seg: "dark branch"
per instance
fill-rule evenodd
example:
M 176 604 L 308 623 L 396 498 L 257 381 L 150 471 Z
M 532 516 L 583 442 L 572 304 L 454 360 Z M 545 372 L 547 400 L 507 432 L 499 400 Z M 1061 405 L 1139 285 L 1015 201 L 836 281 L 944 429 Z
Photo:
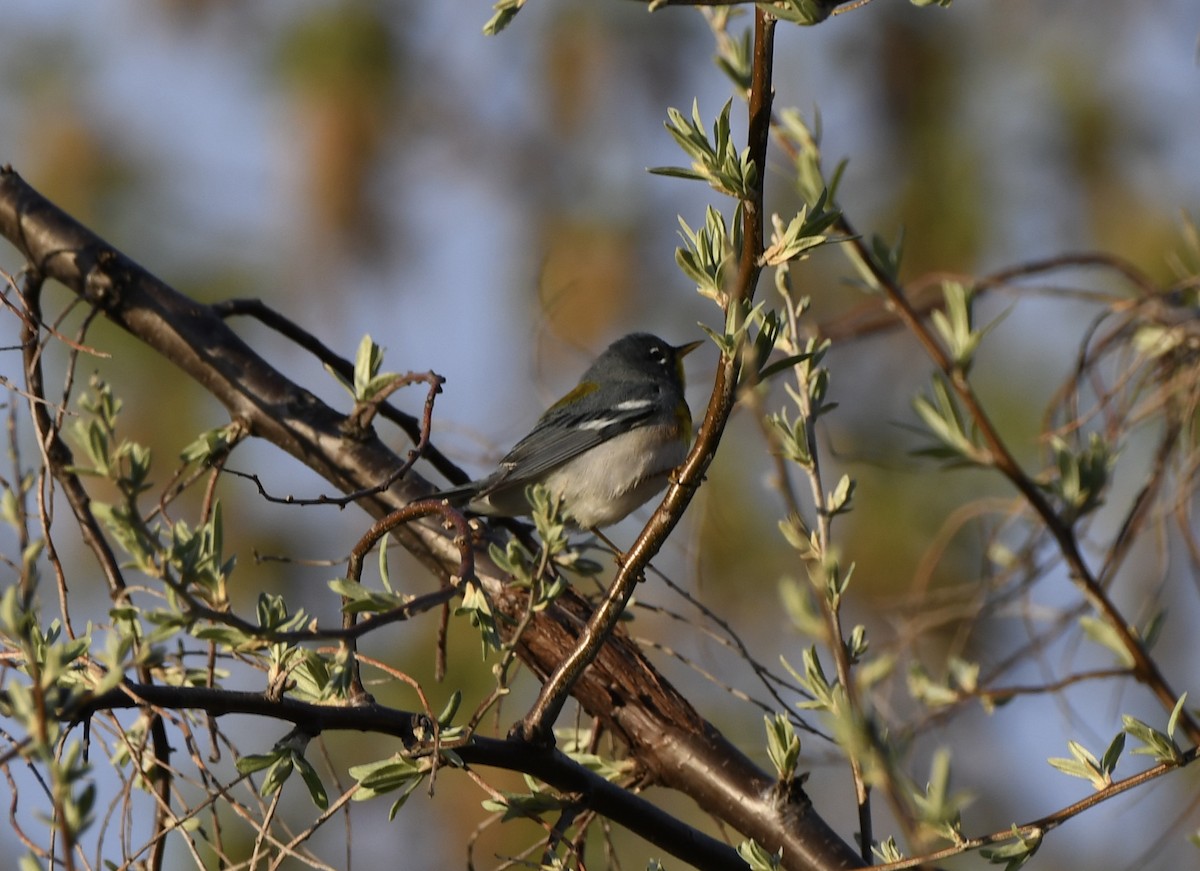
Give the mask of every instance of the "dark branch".
M 607 817 L 696 868 L 717 871 L 737 866 L 739 860 L 732 847 L 684 824 L 640 796 L 610 782 L 557 751 L 537 748 L 525 743 L 477 737 L 452 749 L 467 765 L 478 765 L 531 774 L 561 792 L 575 794 L 584 806 Z M 212 716 L 255 715 L 290 723 L 311 737 L 327 731 L 369 732 L 399 738 L 414 756 L 432 751 L 422 738 L 432 734 L 432 724 L 426 715 L 372 704 L 348 706 L 315 704 L 287 698 L 273 699 L 264 694 L 202 688 L 128 683 L 93 698 L 68 718 L 77 723 L 98 712 L 147 706 L 169 710 L 200 710 Z

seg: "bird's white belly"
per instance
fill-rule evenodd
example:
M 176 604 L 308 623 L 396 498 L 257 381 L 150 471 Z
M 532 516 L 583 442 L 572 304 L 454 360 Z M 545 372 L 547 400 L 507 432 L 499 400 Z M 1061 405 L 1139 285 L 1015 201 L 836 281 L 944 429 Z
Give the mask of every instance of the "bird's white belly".
M 686 455 L 686 449 L 674 426 L 640 427 L 617 436 L 569 461 L 548 475 L 545 486 L 562 500 L 564 514 L 583 529 L 603 527 L 618 522 L 664 488 L 670 471 L 681 463 Z

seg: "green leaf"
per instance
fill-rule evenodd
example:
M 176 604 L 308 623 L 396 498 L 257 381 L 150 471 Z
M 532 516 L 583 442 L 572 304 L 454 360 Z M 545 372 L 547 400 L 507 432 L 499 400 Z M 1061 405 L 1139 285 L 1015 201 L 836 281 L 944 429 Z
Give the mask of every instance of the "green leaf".
M 1063 518 L 1067 523 L 1072 523 L 1101 506 L 1117 458 L 1116 454 L 1098 433 L 1090 433 L 1086 446 L 1078 447 L 1056 436 L 1051 437 L 1050 444 L 1057 474 L 1046 488 L 1060 501 Z
M 387 558 L 388 544 L 391 538 L 391 534 L 385 534 L 380 542 L 378 550 L 378 565 L 381 583 L 385 591 L 389 593 L 394 593 L 390 583 L 390 579 L 389 566 Z
M 252 754 L 239 757 L 235 764 L 238 771 L 244 775 L 268 768 L 280 759 L 284 751 L 276 750 L 266 754 Z
M 540 819 L 544 814 L 560 811 L 571 801 L 546 792 L 537 791 L 523 794 L 505 792 L 500 799 L 489 798 L 481 802 L 482 807 L 490 812 L 502 813 L 502 822 L 518 819 Z
M 941 446 L 930 449 L 924 449 L 920 453 L 947 459 L 959 459 L 973 465 L 986 463 L 989 459 L 986 451 L 977 444 L 974 434 L 968 434 L 964 417 L 944 377 L 937 373 L 933 379 L 931 397 L 919 396 L 913 400 L 914 409 L 925 425 L 928 431 Z
M 789 420 L 788 413 L 785 408 L 781 412 L 767 416 L 767 421 L 777 437 L 779 450 L 785 458 L 805 469 L 812 469 L 813 459 L 810 449 L 807 428 L 807 418 L 800 413 L 794 421 Z M 793 544 L 799 551 L 803 548 Z
M 785 226 L 779 215 L 772 215 L 772 232 L 769 244 L 761 256 L 760 263 L 764 265 L 776 266 L 786 262 L 805 259 L 810 251 L 831 241 L 845 241 L 830 239 L 824 232 L 836 222 L 840 216 L 839 210 L 826 208 L 828 193 L 823 191 L 811 210 L 806 204 Z
M 1184 692 L 1179 698 L 1174 706 L 1168 721 L 1167 730 L 1167 734 L 1173 739 L 1178 726 L 1179 721 L 1184 711 L 1184 706 L 1187 696 L 1187 692 Z
M 440 726 L 448 726 L 452 721 L 461 703 L 463 691 L 456 689 L 451 695 L 443 709 L 437 716 L 437 721 Z
M 811 358 L 811 354 L 807 353 L 801 353 L 781 358 L 771 363 L 760 370 L 758 376 L 758 381 L 765 381 L 781 371 L 791 368 Z
M 1182 751 L 1170 735 L 1154 729 L 1147 724 L 1133 717 L 1126 715 L 1122 717 L 1124 731 L 1143 744 L 1130 752 L 1139 755 L 1149 755 L 1158 763 L 1176 765 L 1181 764 L 1184 757 Z
M 494 14 L 483 27 L 483 33 L 488 36 L 494 36 L 506 28 L 524 5 L 527 0 L 498 0 L 493 6 Z
M 923 793 L 915 791 L 910 794 L 920 822 L 943 838 L 953 843 L 961 843 L 961 810 L 972 800 L 968 794 L 960 792 L 952 793 L 950 789 L 951 769 L 951 753 L 945 748 L 939 748 L 934 754 L 931 762 L 930 777 Z
M 826 495 L 825 508 L 827 515 L 831 517 L 840 514 L 847 513 L 851 510 L 850 506 L 856 482 L 848 476 L 844 474 L 840 479 L 834 491 Z
M 825 675 L 815 646 L 811 646 L 802 653 L 804 674 L 798 672 L 781 656 L 780 661 L 799 683 L 812 700 L 799 703 L 798 706 L 803 709 L 824 710 L 831 713 L 836 713 L 838 702 L 836 691 L 836 684 L 831 684 Z
M 969 370 L 975 353 L 984 336 L 999 323 L 1002 316 L 980 331 L 973 328 L 973 305 L 975 289 L 956 281 L 945 281 L 942 285 L 944 308 L 932 310 L 931 322 L 945 345 L 954 364 L 964 372 Z
M 295 768 L 293 755 L 289 752 L 282 755 L 269 769 L 260 788 L 260 795 L 269 796 L 279 791 L 283 785 L 290 777 Z
M 771 854 L 753 840 L 743 841 L 736 849 L 738 854 L 752 871 L 776 871 L 782 867 L 782 847 L 776 854 Z
M 471 582 L 464 585 L 462 601 L 456 609 L 454 614 L 468 616 L 472 625 L 480 631 L 484 656 L 491 650 L 501 650 L 502 643 L 493 610 L 485 592 L 479 583 Z
M 741 92 L 749 92 L 752 80 L 752 41 L 750 29 L 745 27 L 738 38 L 729 37 L 723 30 L 717 34 L 718 40 L 718 54 L 716 60 L 717 67 L 730 78 L 736 88 Z M 716 25 L 710 18 L 710 23 L 716 31 Z
M 777 713 L 773 716 L 763 715 L 767 736 L 767 751 L 780 780 L 784 782 L 793 780 L 801 748 L 800 741 L 789 718 L 784 713 Z
M 424 776 L 425 772 L 412 761 L 402 756 L 396 755 L 387 759 L 350 767 L 349 774 L 359 783 L 359 788 L 353 797 L 354 801 L 361 801 L 418 783 Z
M 232 422 L 223 426 L 203 432 L 181 450 L 179 458 L 186 463 L 195 463 L 203 465 L 227 453 L 237 441 L 237 436 L 242 430 L 242 425 Z
M 328 586 L 331 590 L 346 599 L 343 610 L 347 614 L 378 612 L 385 612 L 403 606 L 409 599 L 405 595 L 371 589 L 358 582 L 343 578 L 329 580 Z
M 906 858 L 904 853 L 898 847 L 893 836 L 890 836 L 883 841 L 878 843 L 872 848 L 872 852 L 881 862 L 886 863 L 902 862 Z
M 1088 780 L 1096 790 L 1102 790 L 1112 783 L 1111 773 L 1112 769 L 1101 763 L 1093 754 L 1080 744 L 1074 741 L 1068 741 L 1068 748 L 1072 755 L 1071 759 L 1057 757 L 1048 759 L 1049 765 L 1071 776 Z M 1119 747 L 1114 750 L 1117 741 L 1113 741 L 1105 755 L 1107 761 L 1111 756 L 1113 765 L 1120 753 Z M 1118 738 L 1122 740 L 1119 746 L 1123 747 L 1123 733 L 1119 733 Z
M 758 5 L 777 18 L 802 26 L 811 26 L 822 22 L 828 18 L 835 5 L 825 0 L 774 0 L 774 2 L 760 2 Z
M 1027 833 L 1020 832 L 1014 822 L 1012 829 L 1014 841 L 995 848 L 985 848 L 980 850 L 980 854 L 993 864 L 1003 864 L 1006 871 L 1015 871 L 1023 866 L 1037 851 L 1041 844 L 1044 833 L 1040 828 Z
M 684 246 L 676 249 L 675 257 L 677 265 L 684 274 L 696 284 L 697 292 L 723 306 L 727 304 L 728 297 L 727 290 L 735 276 L 737 267 L 736 252 L 741 246 L 741 204 L 734 211 L 732 233 L 727 225 L 724 216 L 712 206 L 707 207 L 703 227 L 693 230 L 681 217 L 677 218 Z
M 364 335 L 356 353 L 354 368 L 353 395 L 357 401 L 366 398 L 367 387 L 378 371 L 382 363 L 382 349 L 371 339 L 370 335 Z
M 631 760 L 616 760 L 604 757 L 594 753 L 574 752 L 568 752 L 564 750 L 567 756 L 580 765 L 611 782 L 616 782 L 630 775 L 634 771 L 635 763 Z
M 306 786 L 314 805 L 324 811 L 328 806 L 328 796 L 316 771 L 303 755 L 299 753 L 293 753 L 292 760 L 296 768 L 299 772 Z
M 1110 775 L 1115 769 L 1125 745 L 1125 732 L 1119 732 L 1110 743 L 1102 757 L 1101 762 L 1101 770 Z
M 711 139 L 706 132 L 699 112 L 698 103 L 694 101 L 690 120 L 675 108 L 669 108 L 665 127 L 680 147 L 691 159 L 691 168 L 673 167 L 654 168 L 649 171 L 655 174 L 703 180 L 719 192 L 743 200 L 751 197 L 757 178 L 757 171 L 750 157 L 749 148 L 738 152 L 732 142 L 729 118 L 732 101 L 726 102 L 714 125 Z
M 1123 637 L 1117 630 L 1104 620 L 1086 615 L 1079 619 L 1080 628 L 1091 641 L 1107 649 L 1114 654 L 1121 665 L 1127 668 L 1132 668 L 1134 664 L 1133 656 L 1126 646 Z

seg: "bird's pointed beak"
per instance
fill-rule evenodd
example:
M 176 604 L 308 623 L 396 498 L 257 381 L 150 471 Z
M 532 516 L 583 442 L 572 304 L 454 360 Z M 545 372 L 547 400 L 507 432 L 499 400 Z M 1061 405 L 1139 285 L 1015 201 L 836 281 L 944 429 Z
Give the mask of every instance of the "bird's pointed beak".
M 680 359 L 690 353 L 703 344 L 703 340 L 698 340 L 679 346 L 675 347 L 674 350 L 676 357 Z

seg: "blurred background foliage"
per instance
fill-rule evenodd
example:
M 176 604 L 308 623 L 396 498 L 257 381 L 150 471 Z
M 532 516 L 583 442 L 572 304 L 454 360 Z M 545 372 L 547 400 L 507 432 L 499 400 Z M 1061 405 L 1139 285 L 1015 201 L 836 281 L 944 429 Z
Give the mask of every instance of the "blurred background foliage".
M 8 0 L 0 33 L 0 156 L 52 199 L 178 288 L 200 299 L 258 296 L 349 357 L 363 332 L 387 346 L 386 369 L 434 369 L 449 379 L 436 416 L 435 439 L 476 472 L 503 450 L 611 337 L 642 327 L 683 343 L 715 316 L 673 267 L 677 215 L 701 223 L 708 190 L 642 171 L 680 160 L 662 125 L 667 105 L 712 117 L 729 95 L 700 15 L 620 0 L 535 0 L 499 38 L 482 37 L 487 0 L 386 0 L 71 4 L 61 0 Z M 1066 251 L 1105 249 L 1166 280 L 1181 210 L 1200 208 L 1200 88 L 1193 0 L 1128 4 L 1110 0 L 963 2 L 945 11 L 880 0 L 811 30 L 780 27 L 775 105 L 821 113 L 827 159 L 851 158 L 839 198 L 860 231 L 905 238 L 904 278 L 945 271 L 973 274 Z M 843 556 L 856 563 L 853 614 L 887 644 L 905 604 L 940 587 L 952 613 L 919 639 L 934 654 L 952 644 L 982 560 L 982 538 L 953 513 L 975 498 L 1012 496 L 995 481 L 912 462 L 911 396 L 925 385 L 931 367 L 908 336 L 890 332 L 838 345 L 831 359 L 838 410 L 824 435 L 831 465 L 859 478 L 857 510 L 840 528 Z M 798 568 L 773 527 L 777 511 L 758 427 L 746 414 L 734 422 L 711 476 L 662 566 L 727 619 L 769 665 L 807 645 L 782 616 L 775 584 Z M 1084 324 L 1096 313 L 1081 302 L 1004 296 L 983 302 L 984 319 L 1010 313 L 988 342 L 976 373 L 995 418 L 1023 461 L 1036 465 L 1041 412 L 1068 369 Z M 964 782 L 986 782 L 968 827 L 995 828 L 1077 797 L 1074 785 L 1040 771 L 1078 726 L 1115 699 L 1046 703 L 1051 722 L 1022 713 L 928 733 L 955 746 Z M 332 613 L 322 583 L 338 569 L 254 558 L 340 559 L 364 525 L 353 513 L 268 506 L 241 480 L 223 485 L 247 604 L 261 589 L 286 590 L 324 619 Z M 224 419 L 213 401 L 110 328 L 94 326 L 87 341 L 114 356 L 83 363 L 110 378 L 126 404 L 126 434 L 154 445 L 163 483 L 181 446 Z M 391 829 L 371 828 L 355 857 L 404 845 L 413 868 L 457 863 L 478 814 L 439 812 L 483 797 L 463 780 L 441 777 L 435 802 L 413 801 Z M 1043 850 L 1081 868 L 1130 868 L 1149 844 L 1086 836 L 1116 814 L 1192 806 L 1188 773 L 1131 803 L 1096 812 Z M 435 701 L 459 685 L 477 699 L 489 683 L 470 632 L 454 632 L 449 685 L 431 684 L 431 625 L 397 630 L 385 655 L 425 681 Z M 864 305 L 838 252 L 826 249 L 796 273 L 820 321 Z M 701 709 L 747 749 L 761 745 L 760 714 L 666 659 L 667 674 L 685 684 Z M 231 466 L 259 473 L 274 495 L 315 496 L 324 486 L 289 461 L 253 444 L 237 451 Z M 639 634 L 659 638 L 703 667 L 747 683 L 718 649 L 681 623 L 643 614 Z M 244 332 L 266 356 L 330 402 L 348 404 L 323 370 L 259 327 Z M 849 777 L 838 767 L 815 775 L 817 808 L 850 836 Z M 767 198 L 784 214 L 796 202 L 784 160 L 775 152 Z M 330 739 L 339 766 L 380 755 L 357 737 Z M 712 349 L 689 359 L 694 412 L 701 413 Z M 1070 274 L 1063 286 L 1119 290 L 1109 279 Z M 651 585 L 642 595 L 693 616 L 685 604 Z M 19 356 L 0 356 L 0 375 L 19 381 Z M 996 625 L 974 645 L 1017 643 Z M 1195 652 L 1179 621 L 1165 643 Z M 810 765 L 819 765 L 830 748 L 809 738 Z M 1154 582 L 1169 590 L 1169 560 L 1160 560 Z M 409 694 L 381 690 L 382 701 L 411 706 Z M 1071 595 L 1062 586 L 1042 603 L 1055 608 Z M 19 267 L 11 249 L 0 248 L 4 269 Z M 524 701 L 518 697 L 498 723 L 502 730 Z M 424 396 L 399 397 L 415 413 Z

